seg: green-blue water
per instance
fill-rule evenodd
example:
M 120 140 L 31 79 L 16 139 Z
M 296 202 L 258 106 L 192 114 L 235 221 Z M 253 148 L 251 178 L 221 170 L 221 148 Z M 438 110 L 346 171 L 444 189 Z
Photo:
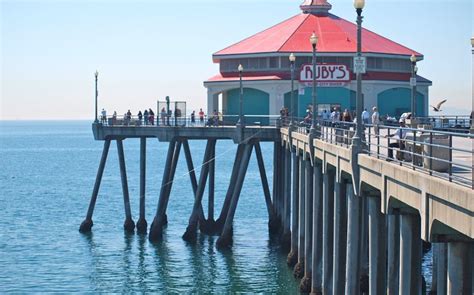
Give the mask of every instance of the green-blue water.
M 47 291 L 118 292 L 206 293 L 251 292 L 297 293 L 297 284 L 286 264 L 286 256 L 269 237 L 267 227 L 267 215 L 255 157 L 251 162 L 235 218 L 233 251 L 224 253 L 216 251 L 214 237 L 200 236 L 197 245 L 189 245 L 181 239 L 192 209 L 193 195 L 183 155 L 179 163 L 168 209 L 169 224 L 164 234 L 164 241 L 157 245 L 150 244 L 145 236 L 123 234 L 124 210 L 116 146 L 112 144 L 94 215 L 94 227 L 91 235 L 80 235 L 78 228 L 85 215 L 94 183 L 103 143 L 93 140 L 89 122 L 59 122 L 0 122 L 0 222 L 0 292 L 43 292 Z M 148 139 L 147 154 L 147 221 L 151 223 L 157 204 L 167 144 Z M 216 210 L 220 208 L 228 183 L 236 146 L 230 142 L 218 142 L 216 166 Z M 125 140 L 125 150 L 133 219 L 138 220 L 139 140 Z M 194 141 L 190 143 L 195 165 L 199 167 L 205 146 L 203 142 Z M 272 145 L 262 144 L 267 171 L 272 171 Z

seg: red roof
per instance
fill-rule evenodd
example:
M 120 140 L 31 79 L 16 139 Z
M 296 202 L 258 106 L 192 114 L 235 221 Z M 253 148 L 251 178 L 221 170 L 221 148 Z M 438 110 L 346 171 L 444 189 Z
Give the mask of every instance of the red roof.
M 309 38 L 314 31 L 319 38 L 317 48 L 318 52 L 333 53 L 355 53 L 357 41 L 357 27 L 355 24 L 331 14 L 304 14 L 302 13 L 280 23 L 274 26 L 215 53 L 214 56 L 263 53 L 272 53 L 276 52 L 287 53 L 293 52 L 298 53 L 311 53 L 312 49 Z M 423 56 L 415 51 L 379 35 L 363 28 L 362 35 L 362 52 L 367 53 L 387 54 L 396 55 L 404 55 L 409 56 L 413 54 L 419 56 Z

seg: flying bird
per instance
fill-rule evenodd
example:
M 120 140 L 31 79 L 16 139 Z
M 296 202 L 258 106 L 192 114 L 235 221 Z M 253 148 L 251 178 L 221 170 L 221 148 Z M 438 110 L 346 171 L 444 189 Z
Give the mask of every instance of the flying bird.
M 443 99 L 445 100 L 440 101 L 436 106 L 430 105 L 433 109 L 434 112 L 438 112 L 442 111 L 441 109 L 441 105 L 445 103 L 447 100 L 448 99 Z

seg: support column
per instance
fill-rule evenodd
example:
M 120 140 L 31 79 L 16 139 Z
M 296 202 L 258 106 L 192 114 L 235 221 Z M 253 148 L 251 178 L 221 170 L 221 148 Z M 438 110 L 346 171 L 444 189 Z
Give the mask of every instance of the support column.
M 387 270 L 387 295 L 399 295 L 399 273 L 400 251 L 400 216 L 398 212 L 395 214 L 391 214 L 387 215 L 387 224 L 388 222 L 387 231 L 387 251 L 388 256 L 387 263 L 388 263 Z
M 311 293 L 316 294 L 322 294 L 322 247 L 323 238 L 322 240 L 323 230 L 323 179 L 322 175 L 321 166 L 315 165 L 314 169 L 313 178 L 313 230 L 312 239 L 313 237 L 312 246 L 312 276 Z
M 146 177 L 146 138 L 141 136 L 140 141 L 140 202 L 139 219 L 137 222 L 137 233 L 144 234 L 147 232 L 147 223 L 145 215 L 145 199 Z
M 433 268 L 432 287 L 432 291 L 434 291 L 438 294 L 447 294 L 447 243 L 433 243 Z
M 400 269 L 399 271 L 400 275 L 399 292 L 402 294 L 421 294 L 422 281 L 421 278 L 421 259 L 422 251 L 420 233 L 420 218 L 418 215 L 404 214 L 400 216 Z
M 185 156 L 188 168 L 188 172 L 190 177 L 190 181 L 192 186 L 194 197 L 195 200 L 197 196 L 197 188 L 198 186 L 194 167 L 192 157 L 189 146 L 188 140 L 183 140 L 182 144 L 183 146 Z M 205 220 L 204 216 L 204 212 L 201 204 L 200 208 L 199 209 L 199 220 L 200 222 Z
M 327 170 L 323 175 L 323 284 L 323 294 L 332 294 L 333 280 L 332 282 L 333 264 L 333 237 L 334 215 L 334 173 Z
M 79 230 L 82 233 L 90 232 L 93 225 L 92 217 L 96 202 L 101 182 L 109 149 L 111 140 L 105 140 L 102 154 L 95 182 L 92 194 L 87 213 L 85 220 L 81 224 Z
M 272 226 L 275 222 L 276 217 L 274 211 L 274 207 L 272 203 L 269 187 L 265 169 L 264 162 L 261 150 L 260 144 L 258 141 L 255 145 L 255 151 L 258 165 L 260 174 L 261 181 L 265 199 L 267 211 L 269 218 L 269 222 L 268 222 L 270 230 L 272 230 Z
M 292 198 L 292 208 L 291 227 L 292 225 L 291 234 L 291 249 L 287 259 L 287 263 L 290 267 L 294 267 L 297 262 L 298 254 L 298 224 L 299 216 L 298 212 L 299 204 L 299 180 L 300 176 L 299 163 L 299 159 L 300 157 L 298 152 L 292 152 L 293 159 L 292 163 L 293 169 L 293 175 Z
M 284 207 L 283 233 L 281 240 L 282 249 L 286 252 L 290 251 L 291 245 L 291 228 L 290 230 L 291 224 L 291 175 L 292 177 L 291 170 L 292 169 L 291 162 L 291 153 L 289 149 L 285 149 L 285 173 L 284 179 L 285 183 L 284 202 L 285 202 Z
M 171 165 L 175 151 L 176 143 L 175 139 L 169 143 L 169 146 L 162 179 L 162 184 L 160 190 L 160 194 L 156 213 L 153 221 L 150 228 L 149 239 L 152 242 L 160 240 L 162 236 L 162 230 L 164 223 L 165 225 L 166 204 L 165 200 L 166 196 L 166 186 L 170 178 L 171 170 Z
M 361 226 L 360 227 L 360 242 L 361 240 L 360 249 L 360 291 L 366 294 L 369 290 L 369 248 L 368 225 L 369 218 L 368 211 L 368 202 L 366 197 L 361 197 L 360 222 Z
M 122 188 L 124 201 L 124 205 L 126 218 L 124 223 L 124 227 L 125 231 L 129 232 L 133 232 L 135 228 L 135 224 L 132 218 L 131 210 L 130 206 L 129 193 L 127 179 L 124 151 L 123 148 L 123 140 L 116 139 L 117 146 L 119 162 L 121 178 Z
M 300 279 L 303 277 L 304 273 L 305 251 L 305 189 L 305 179 L 306 181 L 305 172 L 306 162 L 308 161 L 305 154 L 300 157 L 299 170 L 300 168 L 299 197 L 299 205 L 298 212 L 299 210 L 298 229 L 298 261 L 294 269 L 294 274 L 295 278 Z
M 209 177 L 208 198 L 208 215 L 207 222 L 215 223 L 214 222 L 214 200 L 215 178 L 215 152 L 216 142 L 214 139 L 212 145 L 211 149 L 211 153 L 209 163 Z
M 304 257 L 304 276 L 300 284 L 300 291 L 303 293 L 309 293 L 311 290 L 312 264 L 312 240 L 313 228 L 312 230 L 313 222 L 313 167 L 311 164 L 311 159 L 308 158 L 305 162 L 306 169 L 305 174 L 305 216 L 305 233 L 304 242 L 305 240 L 304 249 L 305 254 Z
M 217 228 L 216 223 L 214 217 L 214 208 L 215 200 L 214 202 L 215 188 L 215 157 L 216 139 L 211 139 L 213 140 L 209 140 L 210 148 L 210 153 L 205 165 L 209 166 L 208 167 L 208 178 L 209 176 L 208 183 L 208 212 L 207 219 L 202 218 L 198 218 L 199 226 L 201 232 L 205 234 L 212 235 L 217 232 Z M 202 202 L 198 205 L 202 208 Z M 198 212 L 200 209 L 198 207 Z
M 380 197 L 367 196 L 369 216 L 369 251 L 369 294 L 383 294 L 386 289 L 386 232 L 385 217 L 381 212 L 381 202 Z
M 244 149 L 242 162 L 239 171 L 234 192 L 233 191 L 232 200 L 229 209 L 228 215 L 226 219 L 222 233 L 216 243 L 217 248 L 223 248 L 231 246 L 232 242 L 232 226 L 233 220 L 242 188 L 249 162 L 252 152 L 253 144 L 251 143 L 246 144 Z
M 218 232 L 221 233 L 227 216 L 230 205 L 231 200 L 238 174 L 239 169 L 242 161 L 242 157 L 244 148 L 244 144 L 239 144 L 237 148 L 229 184 L 224 201 L 218 220 L 217 219 Z
M 338 182 L 336 174 L 335 185 L 334 210 L 334 246 L 333 257 L 334 261 L 333 274 L 333 294 L 345 294 L 345 274 L 347 243 L 347 207 L 346 184 L 343 182 Z
M 202 200 L 208 176 L 209 172 L 209 163 L 211 158 L 213 143 L 210 139 L 207 143 L 204 156 L 203 161 L 201 172 L 195 199 L 192 212 L 188 222 L 188 225 L 185 232 L 182 237 L 185 241 L 192 242 L 196 241 L 197 234 L 197 230 L 199 219 L 199 212 L 202 205 Z
M 473 294 L 473 283 L 472 279 L 473 263 L 472 251 L 473 243 L 465 242 L 449 242 L 447 248 L 448 248 L 447 287 L 448 294 Z
M 360 230 L 360 220 L 361 198 L 355 195 L 352 184 L 347 184 L 346 189 L 348 204 L 347 238 L 346 266 L 345 281 L 345 290 L 347 295 L 355 294 L 359 294 L 360 262 L 360 247 L 361 243 Z

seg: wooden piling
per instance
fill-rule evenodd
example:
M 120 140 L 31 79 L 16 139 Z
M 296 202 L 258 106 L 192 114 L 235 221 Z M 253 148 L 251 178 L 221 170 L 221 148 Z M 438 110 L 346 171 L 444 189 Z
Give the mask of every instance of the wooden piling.
M 273 229 L 272 227 L 276 220 L 275 221 L 276 215 L 275 217 L 274 209 L 271 198 L 268 182 L 265 169 L 263 158 L 261 150 L 260 144 L 258 141 L 255 145 L 255 151 L 259 169 L 261 181 L 263 189 L 266 206 L 269 219 L 268 224 L 271 232 Z
M 293 168 L 293 178 L 292 193 L 291 226 L 292 226 L 291 233 L 291 249 L 288 255 L 287 259 L 287 263 L 290 267 L 294 267 L 297 262 L 298 254 L 298 223 L 299 217 L 298 213 L 299 203 L 299 180 L 300 176 L 299 169 L 299 153 L 295 151 L 292 152 L 293 162 L 292 160 Z
M 334 232 L 333 259 L 334 263 L 333 272 L 333 294 L 345 294 L 345 276 L 347 236 L 347 209 L 346 182 L 338 181 L 336 176 L 335 184 L 334 203 Z
M 145 199 L 146 177 L 146 138 L 141 136 L 140 141 L 140 196 L 139 215 L 139 219 L 137 222 L 137 233 L 143 234 L 147 232 L 147 223 L 145 215 Z
M 182 237 L 185 241 L 191 242 L 196 240 L 198 223 L 199 221 L 199 212 L 202 205 L 202 200 L 204 192 L 209 171 L 209 162 L 211 158 L 211 154 L 213 142 L 209 141 L 207 143 L 203 160 L 203 164 L 201 169 L 201 173 L 197 189 L 196 197 L 194 203 L 192 212 L 185 232 Z
M 312 262 L 312 238 L 313 228 L 312 230 L 313 222 L 313 167 L 311 163 L 311 159 L 307 158 L 305 162 L 305 178 L 306 176 L 305 185 L 305 224 L 304 253 L 305 251 L 304 260 L 304 275 L 301 281 L 300 286 L 300 291 L 303 293 L 309 293 L 311 290 Z
M 246 143 L 244 149 L 242 158 L 242 162 L 239 170 L 237 179 L 230 205 L 227 217 L 221 234 L 216 243 L 217 247 L 222 249 L 231 246 L 232 242 L 232 226 L 233 220 L 237 206 L 238 201 L 242 187 L 245 177 L 249 162 L 252 153 L 253 143 Z
M 108 139 L 104 141 L 104 146 L 96 178 L 92 194 L 87 213 L 85 220 L 81 224 L 79 230 L 81 233 L 85 233 L 90 232 L 93 225 L 92 217 L 96 202 L 104 170 L 111 141 L 112 140 Z
M 135 228 L 135 224 L 132 218 L 131 210 L 130 205 L 128 185 L 127 178 L 125 160 L 123 145 L 123 141 L 120 139 L 116 139 L 118 154 L 120 170 L 121 179 L 124 202 L 124 205 L 126 218 L 124 223 L 124 227 L 125 231 L 129 232 L 133 232 Z
M 312 239 L 313 237 L 312 246 L 312 271 L 311 294 L 322 294 L 322 257 L 323 241 L 322 237 L 323 233 L 323 180 L 321 166 L 315 164 L 313 175 L 313 232 Z
M 332 290 L 333 284 L 332 280 L 333 268 L 333 244 L 334 200 L 334 173 L 327 169 L 323 176 L 323 285 L 323 294 L 332 294 Z M 359 255 L 353 255 L 356 257 Z
M 166 192 L 166 185 L 169 180 L 171 167 L 171 163 L 173 159 L 176 144 L 177 144 L 176 140 L 172 140 L 169 144 L 164 170 L 162 181 L 162 184 L 160 190 L 160 194 L 156 213 L 153 221 L 150 228 L 149 239 L 152 242 L 161 240 L 162 234 L 162 228 L 164 224 L 164 216 L 166 213 L 166 206 L 165 208 L 166 202 L 165 198 Z
M 219 233 L 221 233 L 227 216 L 231 201 L 236 182 L 242 159 L 243 152 L 244 148 L 244 144 L 239 144 L 237 148 L 229 184 L 223 204 L 218 220 L 216 221 L 217 225 L 217 229 Z
M 298 199 L 299 197 L 298 218 L 298 260 L 296 266 L 295 264 L 293 275 L 294 273 L 295 278 L 300 279 L 304 276 L 305 250 L 305 206 L 306 178 L 305 174 L 306 170 L 306 163 L 308 160 L 304 152 L 301 158 L 300 156 L 299 170 L 300 168 L 299 188 L 299 192 Z

